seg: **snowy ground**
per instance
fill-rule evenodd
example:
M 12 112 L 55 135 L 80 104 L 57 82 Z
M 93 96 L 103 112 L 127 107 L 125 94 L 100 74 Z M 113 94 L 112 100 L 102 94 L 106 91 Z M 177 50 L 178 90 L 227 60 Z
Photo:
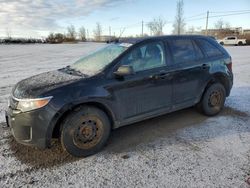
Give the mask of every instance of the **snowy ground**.
M 129 126 L 113 131 L 108 145 L 103 151 L 93 156 L 83 159 L 76 159 L 63 152 L 58 142 L 50 149 L 43 151 L 17 144 L 13 139 L 8 128 L 0 128 L 0 187 L 15 187 L 26 186 L 49 187 L 156 187 L 247 187 L 246 180 L 250 174 L 250 63 L 250 46 L 246 47 L 226 47 L 233 57 L 235 82 L 231 95 L 227 100 L 225 110 L 216 117 L 209 118 L 199 114 L 192 108 L 176 112 Z M 6 100 L 13 86 L 17 81 L 35 74 L 54 69 L 70 64 L 90 50 L 98 48 L 101 44 L 88 44 L 43 45 L 5 46 L 0 46 L 0 122 L 4 121 L 3 111 L 6 105 Z

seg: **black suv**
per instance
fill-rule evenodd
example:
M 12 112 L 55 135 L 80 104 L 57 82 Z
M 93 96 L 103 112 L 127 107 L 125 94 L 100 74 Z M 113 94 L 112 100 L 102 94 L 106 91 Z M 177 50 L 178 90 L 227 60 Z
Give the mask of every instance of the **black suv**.
M 229 95 L 233 84 L 232 61 L 230 56 L 223 47 L 210 37 L 198 36 L 163 36 L 129 40 L 110 44 L 79 60 L 70 66 L 54 71 L 41 74 L 21 81 L 13 89 L 6 114 L 7 123 L 10 127 L 15 138 L 19 143 L 45 148 L 50 146 L 52 138 L 60 138 L 63 148 L 72 155 L 80 157 L 94 154 L 104 146 L 112 129 L 188 107 L 195 106 L 206 115 L 211 116 L 218 114 L 224 106 L 225 98 Z

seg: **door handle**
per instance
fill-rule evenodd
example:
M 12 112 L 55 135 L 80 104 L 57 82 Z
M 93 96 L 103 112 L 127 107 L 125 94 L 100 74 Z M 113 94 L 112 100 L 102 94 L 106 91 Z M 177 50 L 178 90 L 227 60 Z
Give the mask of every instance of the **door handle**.
M 164 79 L 170 75 L 170 74 L 165 72 L 161 72 L 161 73 L 153 75 L 150 76 L 151 79 L 157 79 L 155 80 L 160 79 Z
M 170 74 L 166 73 L 161 73 L 157 76 L 160 78 L 165 78 Z
M 201 68 L 205 70 L 205 69 L 209 68 L 209 65 L 207 64 L 202 64 Z
M 157 75 L 150 75 L 149 78 L 152 79 L 157 79 Z

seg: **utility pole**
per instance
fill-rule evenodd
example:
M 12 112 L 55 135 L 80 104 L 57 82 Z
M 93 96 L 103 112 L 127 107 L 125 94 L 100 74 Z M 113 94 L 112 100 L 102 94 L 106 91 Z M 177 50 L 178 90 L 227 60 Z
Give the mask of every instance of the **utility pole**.
M 144 34 L 144 21 L 142 19 L 142 38 Z
M 89 30 L 87 28 L 87 42 L 89 38 Z
M 120 29 L 120 33 L 119 40 L 121 38 L 123 34 L 126 29 L 125 27 Z
M 111 27 L 109 25 L 109 43 L 111 40 Z
M 208 23 L 209 15 L 209 11 L 207 11 L 206 25 L 206 35 L 208 35 Z

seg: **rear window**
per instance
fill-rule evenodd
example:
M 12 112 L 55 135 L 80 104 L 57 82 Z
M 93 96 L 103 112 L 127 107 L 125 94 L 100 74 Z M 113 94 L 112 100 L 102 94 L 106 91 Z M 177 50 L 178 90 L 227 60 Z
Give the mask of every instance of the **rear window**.
M 201 51 L 192 40 L 186 39 L 175 39 L 177 40 L 172 40 L 171 43 L 170 48 L 171 48 L 175 64 L 176 63 L 181 63 L 186 62 L 195 61 L 202 58 L 203 56 L 203 55 Z
M 203 50 L 204 50 L 208 57 L 219 56 L 224 54 L 217 48 L 217 47 L 206 40 L 202 39 L 197 39 L 198 42 L 201 46 Z

